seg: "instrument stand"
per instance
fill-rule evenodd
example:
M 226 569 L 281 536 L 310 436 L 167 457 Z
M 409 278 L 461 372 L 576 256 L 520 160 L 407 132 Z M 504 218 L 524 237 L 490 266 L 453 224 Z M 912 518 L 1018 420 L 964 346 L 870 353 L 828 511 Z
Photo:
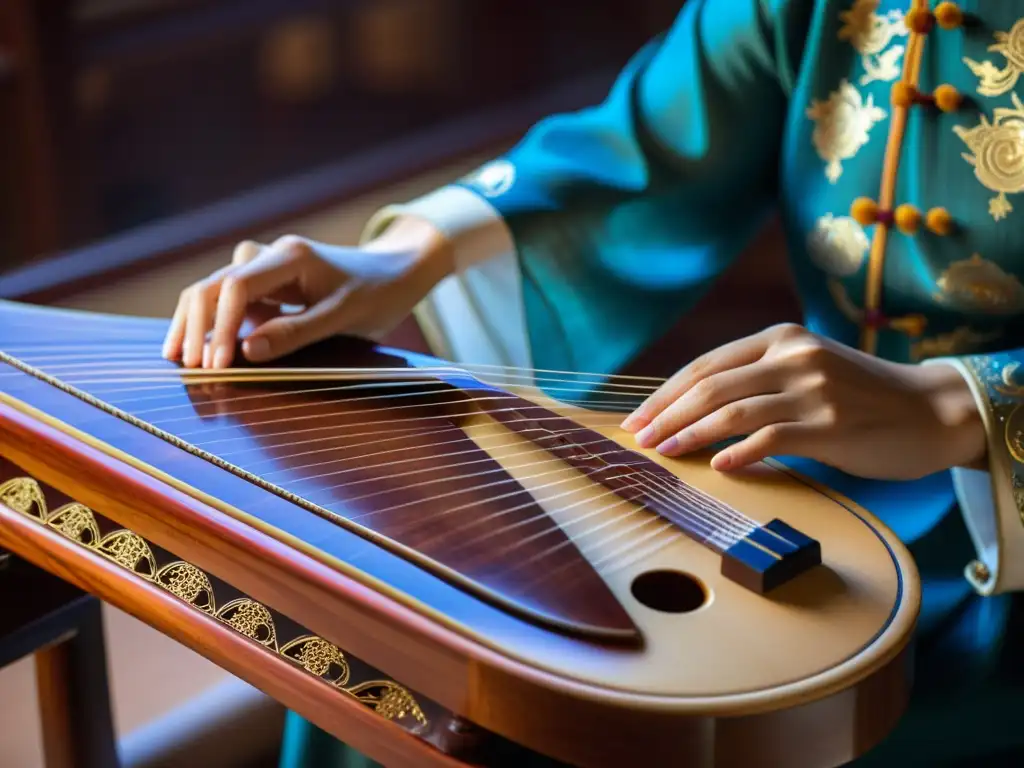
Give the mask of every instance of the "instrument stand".
M 0 568 L 0 669 L 32 653 L 35 657 L 36 673 L 46 768 L 115 768 L 119 766 L 107 678 L 107 667 L 100 600 L 14 556 L 6 556 L 6 567 Z

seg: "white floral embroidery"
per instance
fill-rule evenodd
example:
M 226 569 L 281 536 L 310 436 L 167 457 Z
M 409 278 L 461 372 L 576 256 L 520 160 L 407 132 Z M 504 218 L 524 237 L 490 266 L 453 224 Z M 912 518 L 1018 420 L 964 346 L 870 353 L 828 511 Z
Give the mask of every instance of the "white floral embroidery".
M 490 162 L 468 176 L 464 179 L 464 183 L 472 187 L 486 197 L 490 198 L 497 197 L 509 191 L 515 182 L 516 176 L 516 168 L 510 161 L 503 159 Z
M 843 25 L 838 34 L 839 40 L 848 40 L 861 55 L 865 73 L 859 78 L 859 84 L 863 86 L 875 81 L 892 82 L 900 76 L 902 58 L 906 48 L 902 45 L 895 45 L 885 50 L 896 37 L 905 37 L 910 33 L 904 22 L 904 13 L 899 10 L 890 11 L 883 16 L 876 13 L 880 0 L 855 0 L 852 9 L 839 13 Z
M 820 157 L 826 162 L 825 175 L 832 184 L 836 183 L 842 174 L 842 161 L 851 158 L 869 141 L 871 128 L 879 121 L 887 118 L 887 112 L 874 104 L 873 96 L 868 95 L 866 101 L 854 86 L 844 79 L 825 101 L 813 100 L 806 113 L 809 118 L 816 121 L 812 141 Z
M 858 272 L 866 257 L 870 244 L 869 239 L 862 225 L 848 216 L 835 217 L 831 214 L 825 214 L 817 220 L 813 229 L 808 235 L 808 252 L 813 263 L 832 277 L 848 277 Z

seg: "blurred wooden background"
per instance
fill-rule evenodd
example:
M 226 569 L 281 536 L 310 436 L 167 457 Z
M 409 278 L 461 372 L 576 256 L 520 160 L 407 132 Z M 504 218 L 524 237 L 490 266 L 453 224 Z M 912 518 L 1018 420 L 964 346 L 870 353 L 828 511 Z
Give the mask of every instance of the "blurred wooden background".
M 290 216 L 444 163 L 512 137 L 547 111 L 598 99 L 611 75 L 640 44 L 672 21 L 680 0 L 486 0 L 5 0 L 0 5 L 0 114 L 13 116 L 2 121 L 5 175 L 0 263 L 9 267 L 39 256 L 78 247 L 95 240 L 263 190 L 277 195 L 274 212 L 261 208 L 252 216 Z M 377 156 L 386 148 L 395 158 L 372 164 L 355 162 L 367 153 Z

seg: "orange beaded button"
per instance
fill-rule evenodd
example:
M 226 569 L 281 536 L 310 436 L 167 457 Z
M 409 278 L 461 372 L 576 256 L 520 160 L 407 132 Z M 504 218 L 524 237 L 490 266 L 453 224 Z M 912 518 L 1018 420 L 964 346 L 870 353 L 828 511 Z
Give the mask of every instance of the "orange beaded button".
M 908 107 L 916 101 L 917 97 L 917 91 L 911 84 L 904 82 L 897 82 L 893 84 L 891 91 L 891 101 L 894 106 L 899 107 Z
M 920 226 L 922 219 L 921 213 L 915 206 L 908 204 L 902 204 L 894 210 L 894 222 L 898 230 L 905 234 L 912 234 L 916 233 Z
M 963 11 L 954 2 L 942 2 L 935 8 L 934 15 L 935 20 L 942 29 L 947 30 L 952 30 L 962 26 L 964 19 Z
M 850 213 L 852 218 L 863 226 L 868 226 L 873 224 L 877 221 L 879 208 L 876 202 L 866 197 L 861 197 L 854 200 L 851 206 Z
M 925 220 L 926 227 L 935 234 L 941 236 L 947 236 L 953 231 L 954 225 L 953 219 L 949 211 L 941 207 L 936 207 L 929 210 L 926 215 Z
M 962 96 L 954 86 L 947 84 L 943 84 L 936 88 L 933 95 L 936 104 L 940 110 L 947 113 L 956 111 L 960 106 L 963 100 Z
M 933 14 L 927 8 L 914 8 L 905 15 L 905 25 L 912 31 L 919 34 L 926 34 L 931 31 L 935 21 Z

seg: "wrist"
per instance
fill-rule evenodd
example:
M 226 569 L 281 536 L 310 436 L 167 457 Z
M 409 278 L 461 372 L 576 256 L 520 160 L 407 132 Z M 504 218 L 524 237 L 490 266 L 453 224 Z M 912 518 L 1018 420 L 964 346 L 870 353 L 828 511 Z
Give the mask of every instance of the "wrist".
M 409 259 L 411 269 L 424 279 L 435 285 L 454 271 L 454 249 L 450 240 L 435 226 L 428 220 L 412 216 L 400 216 L 393 221 L 378 235 L 363 246 L 366 251 L 373 252 L 401 254 Z
M 980 469 L 986 468 L 987 448 L 987 438 L 983 419 L 976 400 L 968 382 L 955 366 L 937 361 L 934 365 L 916 366 L 923 380 L 926 395 L 940 432 L 936 441 L 938 449 L 943 451 L 945 468 L 958 467 Z

